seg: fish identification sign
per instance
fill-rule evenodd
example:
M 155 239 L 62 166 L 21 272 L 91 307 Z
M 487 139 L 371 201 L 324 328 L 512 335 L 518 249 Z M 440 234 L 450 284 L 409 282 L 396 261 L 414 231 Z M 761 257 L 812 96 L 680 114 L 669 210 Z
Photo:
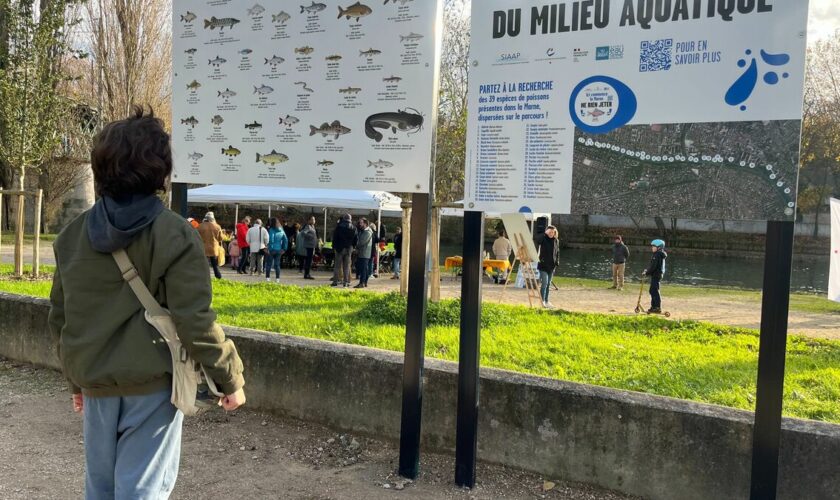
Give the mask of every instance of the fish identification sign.
M 441 33 L 436 30 L 441 13 L 438 0 L 328 1 L 275 2 L 266 0 L 175 0 L 173 8 L 173 117 L 174 181 L 185 183 L 275 186 L 428 192 L 436 106 Z
M 484 0 L 472 2 L 472 33 L 466 193 L 467 208 L 501 212 L 522 211 L 581 214 L 739 220 L 794 220 L 797 190 L 808 2 L 775 0 L 605 0 L 554 2 L 543 0 Z

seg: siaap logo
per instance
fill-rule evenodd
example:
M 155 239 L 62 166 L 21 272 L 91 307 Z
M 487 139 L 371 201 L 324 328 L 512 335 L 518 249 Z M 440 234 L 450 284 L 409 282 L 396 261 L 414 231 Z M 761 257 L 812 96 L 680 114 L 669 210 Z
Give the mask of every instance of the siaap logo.
M 517 52 L 509 52 L 505 53 L 501 53 L 497 61 L 502 62 L 514 62 L 519 61 L 521 57 L 521 53 Z

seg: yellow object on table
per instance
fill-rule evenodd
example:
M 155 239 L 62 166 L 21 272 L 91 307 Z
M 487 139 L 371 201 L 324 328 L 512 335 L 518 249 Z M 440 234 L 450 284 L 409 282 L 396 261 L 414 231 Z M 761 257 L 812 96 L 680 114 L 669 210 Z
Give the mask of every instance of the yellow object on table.
M 511 263 L 507 260 L 484 259 L 482 265 L 483 269 L 489 273 L 493 270 L 497 270 L 501 272 L 506 272 L 511 269 Z M 453 256 L 445 258 L 444 266 L 447 271 L 452 271 L 456 273 L 462 269 L 463 265 L 463 258 L 460 256 Z
M 462 268 L 463 264 L 463 258 L 459 256 L 454 256 L 445 258 L 445 269 L 449 270 L 457 268 Z

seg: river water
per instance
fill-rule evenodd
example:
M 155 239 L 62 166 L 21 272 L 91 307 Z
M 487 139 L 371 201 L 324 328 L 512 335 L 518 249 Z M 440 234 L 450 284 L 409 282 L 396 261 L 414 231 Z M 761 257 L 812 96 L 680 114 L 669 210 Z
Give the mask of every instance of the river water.
M 734 287 L 746 289 L 761 289 L 763 277 L 763 259 L 750 258 L 718 257 L 695 255 L 680 255 L 679 249 L 669 252 L 666 270 L 666 282 L 699 286 L 715 286 Z M 558 276 L 611 280 L 611 255 L 609 247 L 605 247 L 605 251 L 573 249 L 561 250 Z M 791 290 L 804 292 L 823 293 L 827 291 L 829 268 L 829 259 L 808 258 L 794 259 Z M 639 275 L 648 263 L 649 256 L 647 252 L 643 255 L 637 250 L 632 252 L 626 271 L 627 275 Z M 441 249 L 441 259 L 453 255 L 460 255 L 462 251 L 459 246 L 444 245 Z

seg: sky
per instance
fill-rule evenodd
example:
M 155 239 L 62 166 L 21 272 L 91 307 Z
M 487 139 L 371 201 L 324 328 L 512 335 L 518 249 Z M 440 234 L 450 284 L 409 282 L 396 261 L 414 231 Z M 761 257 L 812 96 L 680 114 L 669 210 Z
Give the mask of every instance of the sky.
M 829 36 L 840 28 L 840 1 L 836 0 L 810 0 L 809 11 L 808 41 L 812 43 L 822 38 Z M 787 1 L 801 1 L 799 0 L 784 0 Z

